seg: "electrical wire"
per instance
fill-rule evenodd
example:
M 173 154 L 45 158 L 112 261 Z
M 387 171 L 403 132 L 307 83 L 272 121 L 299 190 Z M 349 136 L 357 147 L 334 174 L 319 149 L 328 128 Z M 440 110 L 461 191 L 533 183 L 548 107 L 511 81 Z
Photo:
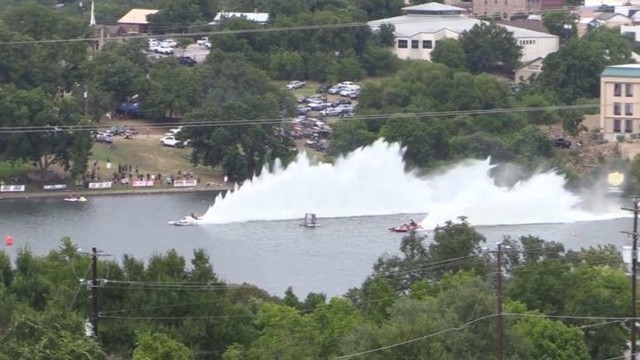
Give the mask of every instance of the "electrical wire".
M 589 109 L 599 108 L 601 104 L 579 104 L 577 105 L 564 105 L 537 107 L 501 108 L 470 110 L 440 111 L 405 113 L 377 114 L 365 115 L 346 117 L 340 121 L 363 120 L 402 119 L 420 117 L 449 117 L 454 116 L 528 112 L 562 110 Z M 188 122 L 173 122 L 144 125 L 151 129 L 158 129 L 171 128 L 176 126 L 180 126 L 184 128 L 201 127 L 217 127 L 251 125 L 264 125 L 287 124 L 292 120 L 289 119 L 277 118 L 225 120 L 207 120 Z M 50 133 L 58 131 L 85 131 L 98 130 L 106 127 L 93 124 L 79 124 L 77 125 L 56 125 L 34 126 L 8 126 L 0 127 L 0 134 L 29 133 L 40 133 L 45 132 Z
M 163 35 L 152 35 L 148 34 L 132 35 L 107 39 L 116 41 L 120 39 L 149 39 L 159 37 L 173 37 L 178 38 L 202 36 L 230 35 L 239 34 L 254 34 L 278 32 L 287 32 L 317 30 L 327 30 L 351 28 L 378 26 L 385 24 L 392 24 L 391 22 L 383 22 L 384 18 L 367 22 L 351 22 L 327 24 L 301 25 L 297 26 L 275 27 L 265 27 L 249 29 L 241 29 L 233 30 L 229 29 L 221 30 L 180 33 L 171 33 Z M 88 42 L 102 40 L 98 37 L 81 37 L 79 38 L 53 39 L 30 40 L 18 41 L 8 41 L 0 42 L 0 46 L 7 45 L 52 44 L 75 42 Z M 418 20 L 414 19 L 394 20 L 393 24 L 411 23 L 417 23 L 442 22 L 441 18 L 421 18 Z M 564 10 L 553 9 L 540 12 L 545 13 L 564 12 Z M 378 22 L 380 23 L 370 25 L 369 22 Z M 481 20 L 476 18 L 467 17 L 465 18 Z M 196 26 L 207 26 L 205 24 Z

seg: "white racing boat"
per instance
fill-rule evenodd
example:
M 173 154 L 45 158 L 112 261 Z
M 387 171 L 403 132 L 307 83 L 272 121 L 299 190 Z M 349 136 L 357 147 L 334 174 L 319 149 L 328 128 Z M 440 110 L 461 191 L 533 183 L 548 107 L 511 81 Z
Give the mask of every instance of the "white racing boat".
M 191 215 L 183 217 L 182 219 L 171 221 L 168 222 L 169 225 L 180 226 L 187 226 L 198 225 L 199 223 L 200 218 L 194 214 L 191 214 Z
M 85 197 L 81 196 L 72 196 L 65 198 L 64 201 L 69 202 L 86 202 L 87 200 Z

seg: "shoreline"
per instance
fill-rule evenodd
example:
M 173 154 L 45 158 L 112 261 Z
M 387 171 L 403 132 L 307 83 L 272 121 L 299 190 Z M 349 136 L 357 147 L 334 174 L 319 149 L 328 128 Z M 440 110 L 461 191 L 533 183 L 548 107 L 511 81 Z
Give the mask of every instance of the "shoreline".
M 175 188 L 167 188 L 115 189 L 96 190 L 82 189 L 73 191 L 68 189 L 63 191 L 39 192 L 10 192 L 0 193 L 0 201 L 5 200 L 22 200 L 48 198 L 63 198 L 73 194 L 80 196 L 101 196 L 116 195 L 120 196 L 125 195 L 144 195 L 161 194 L 184 193 L 189 193 L 208 192 L 217 193 L 229 191 L 234 188 L 230 186 L 216 186 L 214 187 L 197 187 Z

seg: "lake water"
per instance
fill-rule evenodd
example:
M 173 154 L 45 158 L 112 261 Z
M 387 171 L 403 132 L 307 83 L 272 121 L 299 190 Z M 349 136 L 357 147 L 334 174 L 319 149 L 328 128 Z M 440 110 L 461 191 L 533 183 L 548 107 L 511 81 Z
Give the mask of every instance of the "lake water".
M 91 197 L 87 203 L 66 203 L 61 198 L 21 200 L 0 200 L 0 236 L 12 235 L 14 239 L 13 247 L 1 246 L 14 257 L 19 248 L 29 246 L 36 254 L 44 254 L 58 247 L 61 238 L 68 235 L 81 249 L 88 249 L 95 246 L 118 259 L 124 254 L 146 259 L 153 254 L 175 249 L 189 259 L 194 249 L 203 248 L 209 253 L 216 272 L 222 279 L 230 282 L 254 284 L 276 295 L 282 295 L 290 285 L 299 296 L 305 296 L 309 292 L 324 292 L 331 296 L 344 294 L 349 288 L 359 286 L 368 274 L 377 258 L 384 253 L 397 253 L 402 234 L 390 233 L 386 228 L 407 222 L 409 215 L 366 216 L 362 217 L 319 218 L 322 227 L 311 229 L 299 226 L 300 220 L 256 221 L 186 227 L 169 226 L 166 221 L 177 219 L 192 212 L 205 213 L 216 194 L 193 193 L 185 194 L 102 196 Z M 482 226 L 477 229 L 488 238 L 487 246 L 492 247 L 505 236 L 533 235 L 563 243 L 566 247 L 575 249 L 601 244 L 614 244 L 620 249 L 631 242 L 628 237 L 619 232 L 631 228 L 631 218 L 557 224 Z

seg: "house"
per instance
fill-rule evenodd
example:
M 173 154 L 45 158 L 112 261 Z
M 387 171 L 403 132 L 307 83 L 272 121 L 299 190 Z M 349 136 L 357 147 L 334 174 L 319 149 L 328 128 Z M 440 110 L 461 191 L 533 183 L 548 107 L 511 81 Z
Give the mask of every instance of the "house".
M 542 67 L 544 58 L 539 57 L 517 67 L 514 71 L 514 76 L 515 84 L 527 83 L 528 82 L 537 76 L 542 72 Z
M 595 17 L 591 23 L 593 27 L 605 26 L 611 28 L 619 27 L 623 25 L 632 25 L 633 23 L 632 19 L 622 14 L 614 13 L 601 13 Z
M 640 64 L 627 64 L 623 65 L 615 65 L 606 67 L 601 75 L 600 114 L 600 126 L 605 139 L 611 141 L 617 140 L 618 136 L 626 136 L 640 133 L 640 98 Z
M 256 11 L 252 13 L 250 12 L 246 13 L 240 12 L 221 12 L 217 13 L 213 21 L 208 25 L 217 25 L 222 23 L 225 19 L 236 18 L 244 18 L 248 20 L 256 22 L 262 25 L 268 24 L 269 18 L 269 13 L 260 13 Z
M 117 24 L 125 30 L 127 34 L 143 34 L 148 32 L 148 26 L 149 22 L 147 18 L 150 15 L 155 14 L 159 12 L 159 10 L 149 9 L 131 9 L 127 14 L 117 21 Z
M 562 9 L 564 4 L 562 0 L 473 0 L 473 14 L 477 17 L 487 17 L 508 19 L 515 15 L 527 15 L 533 13 L 538 13 L 555 9 Z
M 395 42 L 393 50 L 396 56 L 403 59 L 424 60 L 430 60 L 430 53 L 440 40 L 448 38 L 456 39 L 465 31 L 471 30 L 474 26 L 486 22 L 482 20 L 464 16 L 465 9 L 453 6 L 432 2 L 403 8 L 405 15 L 384 19 L 372 21 L 367 24 L 375 31 L 382 25 L 393 25 L 395 29 Z M 559 40 L 556 35 L 525 29 L 513 26 L 499 24 L 512 33 L 524 52 L 520 62 L 528 62 L 557 51 L 559 47 Z

